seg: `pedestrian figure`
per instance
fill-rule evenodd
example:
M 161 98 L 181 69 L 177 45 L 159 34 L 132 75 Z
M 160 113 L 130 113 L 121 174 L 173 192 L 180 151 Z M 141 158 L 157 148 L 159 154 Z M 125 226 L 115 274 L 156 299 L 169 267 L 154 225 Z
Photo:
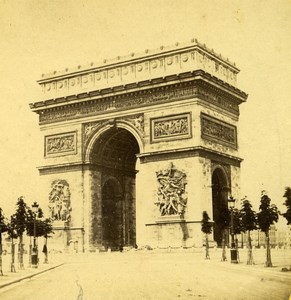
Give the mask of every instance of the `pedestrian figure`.
M 237 254 L 237 261 L 240 262 L 239 256 L 238 245 L 238 240 L 236 237 L 235 242 L 235 246 Z
M 45 260 L 44 263 L 48 263 L 48 252 L 46 244 L 44 244 L 42 252 L 43 252 L 45 256 Z

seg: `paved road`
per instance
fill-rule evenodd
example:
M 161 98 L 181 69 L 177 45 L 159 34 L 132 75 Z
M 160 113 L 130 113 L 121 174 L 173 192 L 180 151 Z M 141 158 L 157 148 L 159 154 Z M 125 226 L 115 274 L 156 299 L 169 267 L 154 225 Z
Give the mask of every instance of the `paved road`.
M 155 300 L 162 299 L 168 300 L 175 299 L 254 299 L 258 300 L 273 299 L 278 300 L 289 299 L 291 292 L 291 274 L 268 269 L 256 268 L 242 264 L 236 265 L 214 259 L 209 261 L 203 260 L 200 253 L 105 253 L 103 254 L 92 254 L 88 256 L 82 255 L 56 269 L 20 283 L 0 290 L 0 300 L 7 300 L 83 300 L 104 300 L 151 299 Z

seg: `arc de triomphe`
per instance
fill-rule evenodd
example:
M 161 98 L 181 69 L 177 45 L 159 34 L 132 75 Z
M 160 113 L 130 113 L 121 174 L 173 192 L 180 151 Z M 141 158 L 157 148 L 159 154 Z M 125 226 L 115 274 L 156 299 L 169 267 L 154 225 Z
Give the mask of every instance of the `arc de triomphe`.
M 71 70 L 45 75 L 39 81 L 43 94 L 43 99 L 29 105 L 39 116 L 40 129 L 43 135 L 44 151 L 43 165 L 38 168 L 45 188 L 43 196 L 54 220 L 54 243 L 66 248 L 72 243 L 81 251 L 93 251 L 97 249 L 117 249 L 121 246 L 182 247 L 200 246 L 202 242 L 201 225 L 202 211 L 206 210 L 215 223 L 213 238 L 220 246 L 221 240 L 220 212 L 227 204 L 227 198 L 230 193 L 235 197 L 239 196 L 240 158 L 238 152 L 237 127 L 239 116 L 239 105 L 247 100 L 247 95 L 236 87 L 238 68 L 233 64 L 195 40 L 188 44 L 162 48 L 157 51 L 147 51 L 141 55 L 133 54 L 128 57 L 122 57 Z

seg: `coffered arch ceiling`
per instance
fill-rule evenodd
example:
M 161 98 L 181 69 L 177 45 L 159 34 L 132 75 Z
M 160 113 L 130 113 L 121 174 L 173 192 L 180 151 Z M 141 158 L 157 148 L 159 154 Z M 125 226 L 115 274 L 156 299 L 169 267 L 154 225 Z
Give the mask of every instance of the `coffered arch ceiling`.
M 139 146 L 134 136 L 128 131 L 126 129 L 113 127 L 109 129 L 105 132 L 95 141 L 90 157 L 90 161 L 97 164 L 105 167 L 109 167 L 119 169 L 126 169 L 131 170 L 135 169 L 136 160 L 136 156 L 140 151 Z

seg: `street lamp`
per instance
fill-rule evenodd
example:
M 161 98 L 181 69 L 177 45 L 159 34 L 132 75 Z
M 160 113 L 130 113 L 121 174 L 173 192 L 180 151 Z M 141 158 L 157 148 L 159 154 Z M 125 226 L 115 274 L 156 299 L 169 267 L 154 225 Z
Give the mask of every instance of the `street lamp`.
M 32 206 L 32 211 L 34 214 L 34 222 L 33 239 L 33 245 L 31 257 L 31 261 L 32 267 L 37 268 L 38 266 L 38 251 L 36 241 L 36 218 L 39 206 L 37 202 L 34 202 Z
M 234 221 L 233 212 L 235 204 L 235 200 L 231 195 L 228 200 L 229 208 L 230 208 L 231 218 L 231 247 L 230 251 L 231 255 L 231 263 L 238 263 L 237 256 L 237 251 L 236 246 L 234 240 Z

